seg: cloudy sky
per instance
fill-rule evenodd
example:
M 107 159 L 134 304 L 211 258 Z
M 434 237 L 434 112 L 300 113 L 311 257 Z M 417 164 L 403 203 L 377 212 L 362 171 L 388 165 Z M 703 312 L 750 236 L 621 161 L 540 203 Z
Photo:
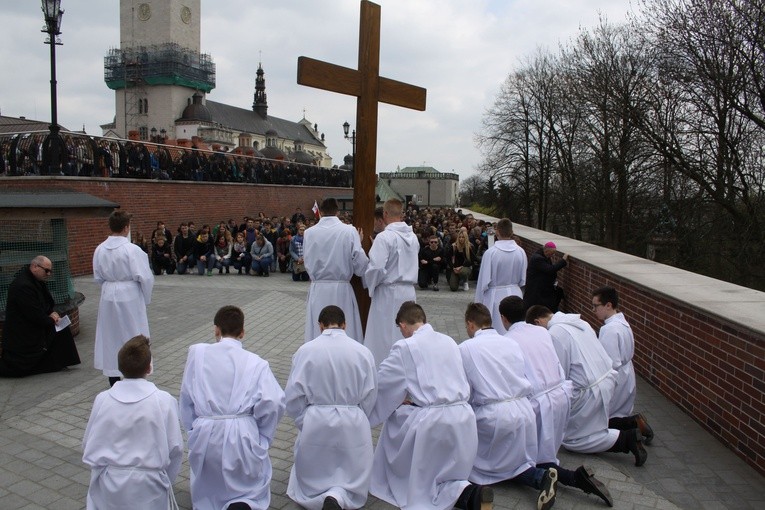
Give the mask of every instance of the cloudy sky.
M 624 20 L 631 0 L 377 0 L 382 7 L 380 75 L 427 88 L 427 111 L 419 112 L 381 104 L 379 112 L 377 171 L 395 171 L 397 167 L 428 165 L 440 171 L 459 173 L 462 179 L 473 174 L 482 157 L 473 140 L 480 128 L 482 115 L 492 103 L 504 79 L 517 63 L 540 47 L 553 49 L 576 35 L 580 27 L 593 27 L 601 14 L 614 23 Z M 337 165 L 352 148 L 341 132 L 344 120 L 355 124 L 355 98 L 301 86 L 296 83 L 297 57 L 306 56 L 353 68 L 357 67 L 359 8 L 358 0 L 202 0 L 202 51 L 211 55 L 217 67 L 217 87 L 207 96 L 212 100 L 246 108 L 251 108 L 257 64 L 261 59 L 265 72 L 270 115 L 297 121 L 305 116 L 325 133 L 327 147 Z M 119 0 L 63 0 L 62 40 L 65 45 L 57 47 L 59 123 L 72 130 L 84 127 L 89 134 L 101 135 L 99 125 L 112 121 L 114 114 L 114 94 L 103 82 L 103 58 L 110 48 L 119 47 Z M 0 70 L 0 112 L 4 115 L 50 121 L 50 67 L 39 0 L 0 0 Z

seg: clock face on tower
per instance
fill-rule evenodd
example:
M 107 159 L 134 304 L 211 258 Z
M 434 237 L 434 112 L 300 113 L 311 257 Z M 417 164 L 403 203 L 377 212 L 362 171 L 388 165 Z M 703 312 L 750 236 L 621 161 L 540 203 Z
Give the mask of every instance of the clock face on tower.
M 150 5 L 146 3 L 143 3 L 138 6 L 138 18 L 142 21 L 147 21 L 151 16 L 151 9 Z
M 191 20 L 192 13 L 190 8 L 186 6 L 183 6 L 181 10 L 180 15 L 181 19 L 184 23 L 189 24 Z

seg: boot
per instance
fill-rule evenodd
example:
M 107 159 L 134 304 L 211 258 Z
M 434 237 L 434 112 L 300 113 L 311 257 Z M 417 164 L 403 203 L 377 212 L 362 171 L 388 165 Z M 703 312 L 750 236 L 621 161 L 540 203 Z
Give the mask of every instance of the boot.
M 604 484 L 595 478 L 592 470 L 583 465 L 576 469 L 575 473 L 576 481 L 576 487 L 578 488 L 587 494 L 594 494 L 601 498 L 609 507 L 613 507 L 613 500 L 608 490 Z
M 230 270 L 229 266 L 226 266 L 225 271 L 226 274 L 230 274 Z

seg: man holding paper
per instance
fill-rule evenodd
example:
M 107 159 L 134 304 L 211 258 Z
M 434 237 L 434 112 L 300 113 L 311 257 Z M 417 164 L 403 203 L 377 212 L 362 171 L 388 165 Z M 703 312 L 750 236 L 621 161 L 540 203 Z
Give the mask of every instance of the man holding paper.
M 2 355 L 0 359 L 0 377 L 23 377 L 29 375 L 58 371 L 67 366 L 79 364 L 80 359 L 69 327 L 64 327 L 59 330 L 58 325 L 64 326 L 66 319 L 54 311 L 54 301 L 46 284 L 53 270 L 52 263 L 47 257 L 39 255 L 17 273 L 8 290 L 5 324 L 3 329 L 2 344 Z

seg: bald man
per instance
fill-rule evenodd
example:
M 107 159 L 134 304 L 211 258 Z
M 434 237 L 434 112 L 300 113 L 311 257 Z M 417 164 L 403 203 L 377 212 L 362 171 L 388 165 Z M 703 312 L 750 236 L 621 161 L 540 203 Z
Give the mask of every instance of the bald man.
M 54 300 L 46 286 L 53 270 L 53 264 L 47 257 L 40 255 L 19 271 L 9 287 L 6 310 L 6 316 L 2 339 L 2 358 L 0 358 L 0 377 L 22 377 L 35 374 L 55 372 L 69 366 L 79 364 L 80 360 L 70 329 L 66 327 L 57 332 L 55 327 L 62 318 L 54 310 Z

